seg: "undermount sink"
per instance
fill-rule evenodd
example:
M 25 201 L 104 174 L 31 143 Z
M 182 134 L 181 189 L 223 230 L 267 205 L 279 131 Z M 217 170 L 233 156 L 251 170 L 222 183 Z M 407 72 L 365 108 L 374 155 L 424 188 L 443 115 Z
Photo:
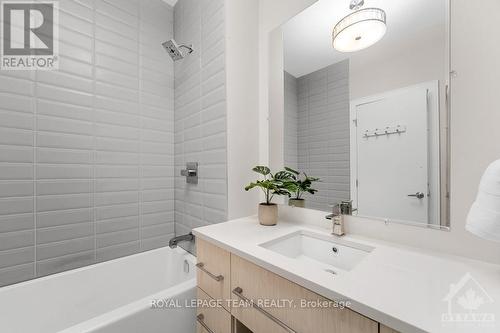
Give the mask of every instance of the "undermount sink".
M 272 251 L 307 264 L 313 265 L 331 273 L 336 274 L 339 270 L 348 271 L 355 267 L 359 262 L 371 252 L 375 249 L 369 246 L 344 240 L 339 238 L 337 239 L 327 235 L 317 234 L 309 231 L 301 230 L 261 244 L 260 246 Z

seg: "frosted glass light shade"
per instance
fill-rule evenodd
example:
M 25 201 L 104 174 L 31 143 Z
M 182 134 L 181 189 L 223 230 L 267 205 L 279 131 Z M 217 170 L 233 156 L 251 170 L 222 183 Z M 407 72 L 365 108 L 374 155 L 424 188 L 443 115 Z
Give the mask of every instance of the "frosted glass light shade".
M 371 46 L 381 40 L 387 31 L 386 20 L 386 14 L 382 9 L 376 8 L 366 8 L 354 12 L 342 19 L 333 29 L 333 47 L 340 52 L 353 52 L 361 50 Z
M 497 160 L 490 165 L 485 172 L 481 180 L 477 197 L 469 212 L 467 219 L 466 230 L 476 235 L 485 239 L 500 242 L 500 160 Z

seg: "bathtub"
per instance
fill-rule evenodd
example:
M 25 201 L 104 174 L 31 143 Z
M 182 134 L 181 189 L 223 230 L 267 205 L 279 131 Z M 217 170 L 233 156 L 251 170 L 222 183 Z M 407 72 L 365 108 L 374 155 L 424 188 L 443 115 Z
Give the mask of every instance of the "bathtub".
M 180 248 L 172 249 L 167 247 L 45 277 L 6 287 L 0 288 L 0 333 L 7 333 L 153 333 L 194 333 L 196 329 L 195 322 L 195 307 L 189 306 L 196 295 L 195 258 Z M 159 307 L 155 300 L 171 300 Z

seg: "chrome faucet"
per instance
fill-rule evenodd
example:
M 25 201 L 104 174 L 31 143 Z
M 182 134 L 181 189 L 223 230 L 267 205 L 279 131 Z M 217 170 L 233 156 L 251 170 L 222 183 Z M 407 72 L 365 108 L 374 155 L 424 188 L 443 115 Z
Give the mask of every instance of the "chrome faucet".
M 344 200 L 337 204 L 330 206 L 333 208 L 333 212 L 325 217 L 325 218 L 333 221 L 333 227 L 332 234 L 337 236 L 341 236 L 345 235 L 344 224 L 344 215 L 351 215 L 358 209 L 353 209 L 352 200 Z
M 337 215 L 332 219 L 333 223 L 333 227 L 332 234 L 336 236 L 343 236 L 345 235 L 344 222 L 343 215 Z
M 332 205 L 333 210 L 332 214 L 325 216 L 325 218 L 331 220 L 333 224 L 332 227 L 332 234 L 338 236 L 342 236 L 345 234 L 344 227 L 342 209 L 342 205 L 340 204 L 334 204 L 336 205 Z
M 169 241 L 169 247 L 172 248 L 176 248 L 179 242 L 188 241 L 190 242 L 194 240 L 195 238 L 195 237 L 190 231 L 190 233 L 185 235 L 177 236 L 173 238 Z

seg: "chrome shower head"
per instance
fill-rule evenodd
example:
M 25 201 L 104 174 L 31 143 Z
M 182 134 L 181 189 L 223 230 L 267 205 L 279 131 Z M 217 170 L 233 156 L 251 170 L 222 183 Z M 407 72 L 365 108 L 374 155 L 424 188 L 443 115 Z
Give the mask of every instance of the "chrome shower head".
M 182 48 L 186 48 L 188 50 L 188 54 L 191 54 L 194 50 L 192 46 L 193 45 L 178 45 L 174 39 L 171 39 L 161 44 L 166 50 L 173 60 L 176 61 L 184 58 L 185 56 L 180 49 Z

